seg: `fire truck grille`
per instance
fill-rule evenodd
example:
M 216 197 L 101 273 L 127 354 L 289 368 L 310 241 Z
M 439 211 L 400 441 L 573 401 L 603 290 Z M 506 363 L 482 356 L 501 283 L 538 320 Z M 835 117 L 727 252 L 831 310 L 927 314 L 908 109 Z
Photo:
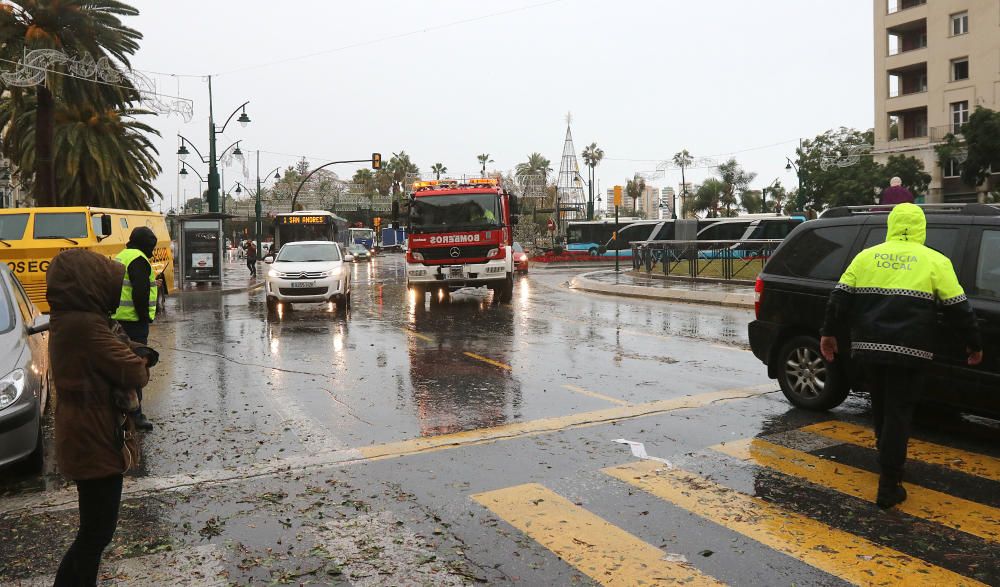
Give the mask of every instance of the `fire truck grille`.
M 497 245 L 487 245 L 485 246 L 468 246 L 446 247 L 419 249 L 414 251 L 421 253 L 426 261 L 445 261 L 456 258 L 461 259 L 485 259 L 489 251 Z M 450 254 L 453 248 L 459 249 L 460 253 L 458 257 L 454 257 Z

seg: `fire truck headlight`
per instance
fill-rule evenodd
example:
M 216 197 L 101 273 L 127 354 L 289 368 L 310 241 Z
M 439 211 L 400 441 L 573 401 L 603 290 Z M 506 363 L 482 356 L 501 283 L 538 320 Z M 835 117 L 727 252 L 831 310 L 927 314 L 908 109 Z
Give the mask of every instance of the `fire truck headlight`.
M 491 259 L 498 258 L 500 255 L 500 249 L 496 248 L 494 248 L 489 250 L 487 254 L 487 258 Z
M 424 257 L 421 253 L 417 252 L 410 252 L 411 258 L 415 261 L 423 261 Z

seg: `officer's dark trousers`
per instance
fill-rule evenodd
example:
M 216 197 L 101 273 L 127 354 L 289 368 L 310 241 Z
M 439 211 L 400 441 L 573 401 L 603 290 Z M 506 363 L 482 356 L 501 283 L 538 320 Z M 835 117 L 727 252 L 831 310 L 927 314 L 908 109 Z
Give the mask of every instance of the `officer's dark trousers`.
M 879 463 L 883 474 L 901 478 L 906 458 L 908 441 L 910 437 L 915 404 L 922 394 L 925 368 L 918 366 L 902 366 L 862 361 L 861 366 L 864 387 L 871 397 L 873 421 L 879 454 Z
M 149 328 L 149 322 L 127 321 L 121 320 L 119 324 L 132 341 L 144 344 L 148 344 Z M 141 413 L 142 391 L 142 387 L 136 387 L 137 396 L 140 403 L 140 407 L 137 413 Z

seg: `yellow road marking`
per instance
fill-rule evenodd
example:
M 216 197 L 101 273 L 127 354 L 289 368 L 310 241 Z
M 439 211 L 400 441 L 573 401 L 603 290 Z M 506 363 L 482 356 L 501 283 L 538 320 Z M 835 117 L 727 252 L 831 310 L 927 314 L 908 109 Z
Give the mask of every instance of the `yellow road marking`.
M 505 370 L 511 371 L 513 369 L 510 365 L 496 361 L 480 355 L 474 353 L 468 352 L 464 352 L 463 354 L 468 357 L 491 365 Z
M 668 562 L 664 560 L 664 552 L 565 499 L 558 494 L 538 484 L 527 484 L 473 495 L 474 500 L 600 584 L 613 586 L 654 585 L 680 583 L 687 585 L 722 585 L 719 581 L 702 573 L 689 564 Z
M 598 399 L 621 405 L 629 405 L 629 402 L 602 394 L 573 385 L 564 385 L 563 387 L 568 390 L 579 394 Z
M 711 403 L 749 398 L 773 392 L 773 385 L 767 385 L 718 391 L 633 405 L 614 407 L 593 411 L 528 421 L 428 437 L 424 437 L 363 447 L 357 450 L 365 459 L 396 458 L 412 454 L 487 443 L 581 427 L 599 425 L 619 420 L 660 415 L 676 410 L 702 407 Z
M 712 449 L 742 460 L 748 460 L 787 475 L 801 478 L 868 502 L 874 502 L 878 481 L 878 475 L 867 471 L 831 461 L 800 451 L 794 450 L 759 439 L 747 439 L 715 446 Z M 915 485 L 906 484 L 908 499 L 896 507 L 901 512 L 924 519 L 994 542 L 1000 541 L 1000 512 L 995 508 Z
M 1000 459 L 959 449 L 936 444 L 916 439 L 910 439 L 908 447 L 908 458 L 940 466 L 971 475 L 1000 482 Z M 845 422 L 829 421 L 806 426 L 801 430 L 843 442 L 871 449 L 876 449 L 873 431 L 868 428 Z
M 982 585 L 973 580 L 801 515 L 786 511 L 761 499 L 743 494 L 696 475 L 678 470 L 667 470 L 659 463 L 643 461 L 603 470 L 608 474 L 644 491 L 819 569 L 857 585 L 929 585 Z
M 428 342 L 434 342 L 434 339 L 426 335 L 417 332 L 408 328 L 400 328 L 405 332 L 421 340 Z

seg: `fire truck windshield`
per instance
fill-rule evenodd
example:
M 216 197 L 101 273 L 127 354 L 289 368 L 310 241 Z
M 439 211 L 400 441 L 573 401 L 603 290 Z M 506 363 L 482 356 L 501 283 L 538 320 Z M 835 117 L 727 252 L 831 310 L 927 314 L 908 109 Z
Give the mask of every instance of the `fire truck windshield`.
M 495 228 L 502 225 L 502 216 L 497 195 L 493 194 L 459 194 L 455 195 L 428 196 L 415 198 L 411 206 L 411 226 L 414 231 L 435 232 L 446 230 L 471 230 Z

